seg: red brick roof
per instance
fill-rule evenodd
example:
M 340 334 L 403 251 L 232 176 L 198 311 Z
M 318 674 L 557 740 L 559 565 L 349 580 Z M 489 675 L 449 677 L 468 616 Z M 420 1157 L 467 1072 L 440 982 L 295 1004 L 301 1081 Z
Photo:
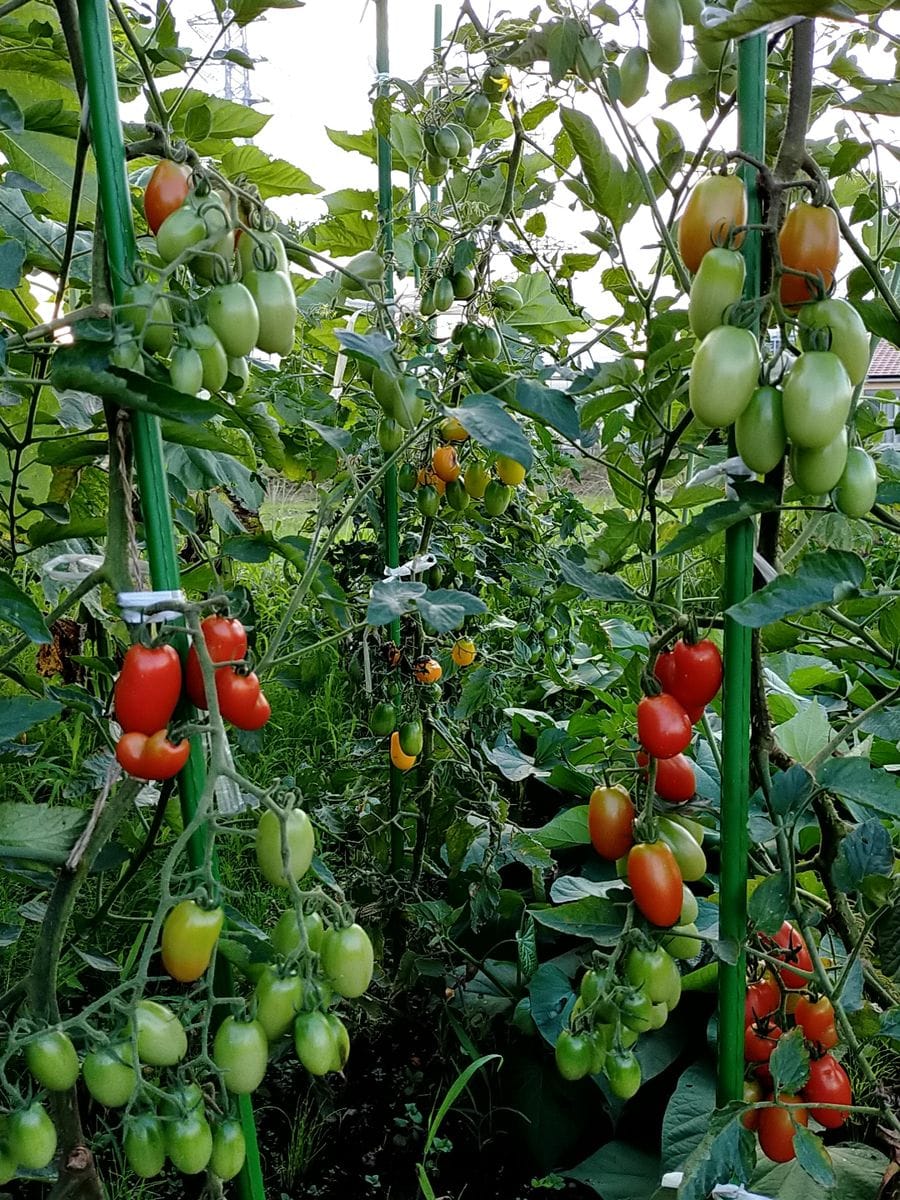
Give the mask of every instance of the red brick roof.
M 877 345 L 871 361 L 867 382 L 874 383 L 892 381 L 900 382 L 900 349 L 882 339 Z

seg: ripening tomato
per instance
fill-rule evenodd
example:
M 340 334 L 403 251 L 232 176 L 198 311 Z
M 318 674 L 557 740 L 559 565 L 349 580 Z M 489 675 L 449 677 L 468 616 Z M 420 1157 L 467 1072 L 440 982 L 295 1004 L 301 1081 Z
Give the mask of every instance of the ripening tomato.
M 210 658 L 213 663 L 239 663 L 246 657 L 248 645 L 246 631 L 238 619 L 216 614 L 206 617 L 201 623 L 201 628 Z M 186 689 L 191 702 L 197 707 L 203 709 L 208 707 L 204 690 L 199 658 L 193 645 L 188 652 L 185 674 Z
M 262 815 L 257 828 L 255 845 L 257 862 L 264 877 L 274 886 L 286 888 L 288 884 L 284 868 L 282 852 L 282 821 L 275 812 L 267 809 Z M 284 821 L 284 836 L 287 846 L 287 869 L 291 877 L 298 881 L 305 875 L 311 864 L 315 847 L 315 836 L 312 823 L 303 809 L 293 808 L 287 814 Z
M 455 664 L 462 668 L 469 667 L 475 660 L 477 651 L 474 643 L 471 639 L 461 637 L 455 643 L 451 651 L 451 656 Z
M 526 468 L 516 460 L 507 456 L 499 455 L 494 464 L 498 476 L 502 483 L 510 487 L 515 487 L 522 483 L 526 476 Z
M 151 647 L 134 643 L 125 653 L 120 673 L 114 688 L 114 714 L 124 733 L 136 732 L 149 736 L 166 727 L 178 703 L 182 686 L 182 669 L 177 651 L 170 644 Z
M 213 1174 L 220 1180 L 228 1181 L 236 1177 L 243 1167 L 246 1156 L 246 1141 L 239 1121 L 232 1119 L 215 1122 L 212 1134 L 212 1148 L 209 1166 Z
M 658 695 L 642 697 L 637 706 L 637 737 L 646 753 L 656 758 L 665 759 L 679 754 L 689 745 L 692 735 L 692 728 L 690 720 L 682 705 L 672 696 L 663 692 Z
M 802 936 L 789 921 L 785 920 L 777 934 L 772 938 L 766 936 L 761 940 L 770 948 L 770 952 L 787 965 L 778 970 L 785 988 L 805 988 L 808 984 L 807 978 L 788 968 L 792 966 L 802 971 L 812 972 L 812 963 L 808 948 Z
M 374 960 L 373 948 L 367 933 L 360 925 L 354 923 L 342 929 L 331 928 L 326 931 L 321 945 L 320 958 L 322 969 L 338 994 L 346 998 L 357 998 L 366 991 L 372 979 Z
M 421 656 L 412 663 L 412 673 L 417 682 L 425 684 L 436 683 L 441 677 L 442 669 L 437 660 L 428 656 Z
M 823 996 L 817 1000 L 805 995 L 800 997 L 794 1010 L 795 1024 L 802 1029 L 806 1039 L 826 1050 L 833 1048 L 838 1042 L 833 1005 L 827 997 Z
M 785 429 L 782 394 L 778 389 L 765 384 L 754 391 L 746 408 L 735 420 L 735 437 L 737 450 L 744 463 L 752 470 L 759 474 L 764 474 L 772 470 L 782 461 L 787 445 L 787 433 Z
M 668 694 L 672 696 L 687 710 L 702 708 L 715 697 L 721 686 L 723 671 L 721 654 L 716 644 L 707 639 L 692 643 L 679 639 L 670 651 L 659 655 L 653 671 Z
M 818 277 L 825 292 L 833 286 L 840 250 L 840 239 L 837 215 L 832 208 L 801 202 L 789 210 L 779 235 L 779 249 L 783 266 L 808 273 Z M 817 298 L 817 288 L 803 276 L 785 273 L 781 278 L 780 291 L 782 304 L 790 309 Z
M 143 1113 L 131 1118 L 126 1125 L 123 1143 L 123 1148 L 129 1168 L 141 1178 L 153 1178 L 162 1173 L 166 1158 L 166 1143 L 163 1122 L 156 1116 L 149 1113 Z
M 761 979 L 748 984 L 745 999 L 745 1022 L 748 1026 L 757 1019 L 769 1016 L 778 1009 L 781 998 L 781 993 L 776 979 L 770 971 L 766 971 Z
M 689 378 L 689 402 L 695 417 L 703 424 L 710 427 L 726 427 L 734 423 L 748 405 L 757 386 L 761 362 L 758 342 L 752 331 L 734 326 L 719 326 L 706 335 L 694 355 Z
M 469 496 L 475 499 L 483 499 L 486 489 L 491 480 L 490 473 L 483 463 L 477 462 L 469 462 L 465 473 L 464 486 Z
M 743 1086 L 743 1094 L 742 1098 L 745 1104 L 752 1105 L 764 1099 L 764 1092 L 760 1083 L 756 1080 L 745 1080 Z M 755 1131 L 758 1126 L 760 1109 L 749 1108 L 741 1118 L 742 1124 L 751 1131 Z
M 683 895 L 683 881 L 676 859 L 666 842 L 659 841 L 654 843 L 642 843 L 634 845 L 628 853 L 627 868 L 627 878 L 634 894 L 634 901 L 640 912 L 654 925 L 668 927 L 677 923 L 681 912 Z
M 78 1056 L 74 1046 L 68 1035 L 61 1030 L 48 1029 L 27 1043 L 25 1049 L 26 1063 L 30 1072 L 38 1082 L 49 1091 L 65 1091 L 72 1087 L 78 1078 L 80 1067 Z
M 166 730 L 162 729 L 150 736 L 138 732 L 124 733 L 117 742 L 115 752 L 116 759 L 125 771 L 134 778 L 145 780 L 160 781 L 172 778 L 182 770 L 190 755 L 190 743 L 186 738 L 176 744 L 169 741 Z
M 485 513 L 489 516 L 499 516 L 506 512 L 513 497 L 513 489 L 498 480 L 492 480 L 486 486 L 483 499 Z
M 261 689 L 259 678 L 254 672 L 243 673 L 228 666 L 216 671 L 216 689 L 220 712 L 223 718 L 239 729 L 249 731 L 261 729 L 268 721 L 271 715 L 271 707 Z
M 591 843 L 596 852 L 605 859 L 614 861 L 628 852 L 633 844 L 634 805 L 627 791 L 618 784 L 608 787 L 598 786 L 593 789 L 589 802 L 588 824 Z
M 846 428 L 842 428 L 833 440 L 823 447 L 809 449 L 796 446 L 792 447 L 789 458 L 791 473 L 795 483 L 803 494 L 815 496 L 824 495 L 839 484 L 846 467 L 848 456 L 848 437 Z
M 794 1141 L 797 1127 L 808 1125 L 808 1112 L 802 1108 L 786 1108 L 773 1106 L 759 1110 L 758 1135 L 760 1147 L 769 1158 L 780 1163 L 792 1161 L 796 1156 Z M 799 1102 L 800 1097 L 790 1094 L 783 1094 L 778 1097 L 779 1104 L 794 1104 Z
M 735 227 L 747 225 L 747 194 L 743 183 L 736 175 L 713 175 L 699 181 L 691 191 L 678 226 L 678 241 L 679 251 L 686 266 L 692 273 L 697 271 L 705 254 L 716 246 L 723 245 Z M 732 235 L 731 246 L 736 249 L 742 244 L 744 232 Z
M 666 817 L 659 817 L 659 838 L 671 849 L 679 868 L 683 882 L 695 882 L 702 878 L 706 872 L 706 859 L 702 848 L 690 830 L 682 824 Z
M 849 413 L 853 390 L 845 368 L 837 355 L 829 351 L 805 351 L 795 361 L 787 375 L 783 390 L 783 413 L 787 435 L 795 446 L 808 449 L 821 448 L 832 442 L 844 426 Z
M 854 446 L 848 450 L 844 470 L 834 489 L 834 502 L 837 509 L 846 516 L 857 518 L 866 515 L 873 507 L 877 498 L 878 474 L 874 460 L 862 447 Z
M 696 780 L 693 764 L 685 755 L 679 754 L 669 758 L 656 760 L 655 792 L 662 800 L 675 804 L 685 803 L 693 797 L 696 791 Z M 648 755 L 641 751 L 637 755 L 638 766 L 647 768 L 650 760 Z
M 461 443 L 467 440 L 470 436 L 468 431 L 456 415 L 449 415 L 442 423 L 440 427 L 440 435 L 443 440 L 447 442 Z
M 221 906 L 203 908 L 190 898 L 178 903 L 167 915 L 163 927 L 161 943 L 161 955 L 164 968 L 172 978 L 180 982 L 192 982 L 200 978 L 209 966 L 210 960 L 224 922 L 224 911 Z
M 450 443 L 436 448 L 433 455 L 431 464 L 433 472 L 446 483 L 456 480 L 461 473 L 461 469 L 455 448 Z
M 802 1090 L 803 1099 L 813 1104 L 852 1104 L 852 1087 L 847 1073 L 838 1061 L 830 1054 L 826 1054 L 821 1057 L 810 1061 L 809 1080 Z M 849 1114 L 847 1109 L 834 1109 L 811 1107 L 811 1115 L 823 1126 L 831 1129 L 840 1127 L 846 1120 Z
M 843 364 L 854 388 L 863 382 L 868 374 L 870 356 L 868 332 L 858 312 L 848 301 L 838 298 L 831 298 L 818 302 L 803 305 L 799 313 L 800 341 L 804 350 L 826 349 L 836 354 Z M 820 331 L 827 331 L 827 344 L 821 345 L 816 341 L 821 335 Z
M 395 730 L 391 735 L 390 750 L 390 759 L 392 764 L 396 769 L 404 772 L 409 770 L 415 765 L 416 757 L 405 753 L 400 745 L 399 732 Z
M 564 1029 L 559 1033 L 554 1047 L 555 1061 L 560 1074 L 565 1080 L 574 1081 L 586 1077 L 591 1071 L 593 1059 L 593 1048 L 587 1036 Z
M 185 164 L 178 164 L 163 158 L 156 165 L 145 189 L 144 196 L 144 210 L 148 225 L 152 233 L 156 234 L 167 217 L 181 207 L 187 197 L 190 186 L 190 170 Z
M 258 1020 L 240 1021 L 229 1015 L 222 1022 L 215 1034 L 212 1055 L 213 1060 L 223 1073 L 223 1082 L 227 1090 L 236 1094 L 248 1094 L 256 1090 L 265 1075 L 268 1059 L 268 1043 L 264 1028 Z
M 713 247 L 703 257 L 691 286 L 689 304 L 689 320 L 691 328 L 697 338 L 701 340 L 716 327 L 723 325 L 726 310 L 742 298 L 745 278 L 745 260 L 739 252 L 721 247 Z

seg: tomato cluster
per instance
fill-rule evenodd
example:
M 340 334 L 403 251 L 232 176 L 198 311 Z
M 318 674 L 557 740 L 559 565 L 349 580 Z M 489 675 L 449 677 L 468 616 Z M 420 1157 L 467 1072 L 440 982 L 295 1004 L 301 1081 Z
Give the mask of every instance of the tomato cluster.
M 243 670 L 241 664 L 247 653 L 247 635 L 240 620 L 219 615 L 206 617 L 201 625 L 204 640 L 213 664 L 229 664 L 216 668 L 214 676 L 218 705 L 223 718 L 238 728 L 245 730 L 256 730 L 266 724 L 271 715 L 271 708 L 262 691 L 257 674 Z M 189 649 L 186 665 L 186 688 L 189 699 L 197 708 L 205 710 L 209 707 L 198 654 L 194 646 Z
M 781 305 L 796 315 L 801 349 L 786 372 L 782 387 L 760 382 L 761 361 L 757 339 L 750 330 L 727 324 L 730 309 L 742 298 L 745 272 L 743 259 L 737 251 L 740 227 L 746 222 L 746 195 L 737 177 L 719 176 L 702 180 L 691 192 L 679 228 L 679 246 L 686 265 L 695 275 L 690 291 L 689 316 L 691 327 L 700 342 L 691 367 L 689 393 L 692 412 L 703 425 L 722 428 L 734 425 L 736 448 L 747 467 L 762 475 L 778 467 L 790 445 L 790 469 L 795 484 L 802 495 L 831 494 L 837 509 L 849 517 L 863 517 L 875 503 L 878 481 L 875 463 L 862 446 L 851 446 L 852 429 L 847 424 L 854 389 L 866 378 L 869 359 L 869 336 L 857 311 L 845 299 L 823 298 L 833 284 L 839 256 L 838 221 L 833 209 L 800 202 L 789 210 L 779 235 Z
M 746 992 L 744 1055 L 748 1071 L 744 1099 L 748 1104 L 776 1100 L 775 1107 L 748 1110 L 743 1119 L 748 1128 L 756 1129 L 762 1150 L 774 1161 L 785 1162 L 795 1158 L 794 1138 L 798 1125 L 806 1125 L 810 1115 L 826 1128 L 840 1128 L 848 1114 L 847 1108 L 822 1108 L 822 1104 L 848 1106 L 852 1103 L 852 1086 L 845 1070 L 831 1052 L 839 1043 L 833 1005 L 826 996 L 817 997 L 808 991 L 810 981 L 803 973 L 812 971 L 811 955 L 802 936 L 788 920 L 773 937 L 760 937 L 769 954 L 784 964 L 750 982 Z M 801 1030 L 811 1055 L 808 1079 L 799 1096 L 773 1096 L 773 1082 L 768 1063 L 780 1038 L 792 1027 Z M 804 1103 L 805 1107 L 789 1108 L 781 1105 Z

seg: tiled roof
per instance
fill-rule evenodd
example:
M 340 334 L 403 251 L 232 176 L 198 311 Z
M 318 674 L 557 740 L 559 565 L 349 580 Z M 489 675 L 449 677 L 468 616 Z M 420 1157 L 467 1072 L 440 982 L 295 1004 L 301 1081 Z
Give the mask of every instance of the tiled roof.
M 881 339 L 877 345 L 871 361 L 867 382 L 872 383 L 884 381 L 900 381 L 900 349 Z

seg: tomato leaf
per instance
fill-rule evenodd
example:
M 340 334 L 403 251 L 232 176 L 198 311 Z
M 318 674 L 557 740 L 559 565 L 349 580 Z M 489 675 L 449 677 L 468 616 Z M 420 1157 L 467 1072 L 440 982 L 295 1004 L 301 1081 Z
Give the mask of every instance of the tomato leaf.
M 809 1177 L 826 1190 L 834 1189 L 836 1180 L 834 1168 L 828 1151 L 820 1138 L 806 1127 L 800 1126 L 796 1131 L 793 1143 L 798 1163 Z
M 611 152 L 591 117 L 574 109 L 560 108 L 561 122 L 579 158 L 584 178 L 590 189 L 591 197 L 587 205 L 607 217 L 618 231 L 628 221 L 643 201 L 643 190 L 638 176 L 632 168 L 626 170 Z
M 449 589 L 427 590 L 416 598 L 415 604 L 423 620 L 439 634 L 446 633 L 463 625 L 466 617 L 477 615 L 486 611 L 486 605 L 481 599 L 466 591 Z
M 636 1200 L 640 1197 L 648 1197 L 657 1191 L 660 1177 L 659 1156 L 619 1140 L 612 1140 L 577 1166 L 561 1172 L 564 1177 L 584 1183 L 606 1200 Z
M 829 759 L 817 772 L 817 780 L 824 787 L 838 795 L 844 800 L 856 820 L 867 820 L 872 814 L 896 821 L 900 815 L 900 780 L 896 775 L 881 769 L 872 769 L 868 760 L 854 756 Z
M 530 831 L 536 840 L 548 849 L 562 849 L 580 845 L 587 845 L 590 841 L 588 826 L 588 805 L 580 805 L 560 813 L 542 827 Z
M 54 701 L 28 696 L 17 696 L 0 699 L 0 743 L 9 741 L 26 732 L 34 726 L 60 713 L 62 705 Z
M 775 737 L 778 744 L 790 757 L 805 763 L 827 745 L 831 735 L 831 730 L 826 710 L 816 699 L 802 708 L 797 714 L 777 727 L 775 731 Z
M 516 382 L 514 397 L 510 405 L 520 412 L 531 417 L 539 423 L 550 427 L 571 441 L 577 441 L 581 433 L 581 426 L 577 410 L 574 404 L 564 393 L 537 383 L 519 378 Z
M 373 626 L 386 625 L 412 611 L 418 599 L 426 593 L 428 587 L 422 582 L 408 582 L 392 579 L 377 582 L 373 585 L 366 616 L 367 623 Z
M 632 602 L 640 599 L 626 583 L 616 576 L 593 571 L 567 557 L 561 556 L 559 560 L 561 573 L 566 582 L 577 588 L 588 598 L 598 600 Z
M 804 809 L 813 789 L 813 778 L 802 766 L 795 764 L 786 771 L 780 773 L 773 778 L 771 787 L 770 800 L 773 811 L 784 818 L 794 818 Z
M 47 644 L 53 640 L 42 615 L 33 600 L 21 590 L 8 573 L 0 571 L 0 621 L 19 629 L 34 643 Z
M 604 945 L 613 945 L 623 929 L 626 908 L 601 897 L 590 896 L 553 908 L 533 908 L 529 910 L 535 921 L 546 927 L 570 936 L 587 938 Z
M 878 922 L 875 928 L 876 934 L 876 942 L 881 960 L 881 968 L 887 976 L 896 979 L 900 979 L 900 905 L 894 903 L 885 913 Z
M 866 877 L 874 875 L 888 877 L 893 873 L 893 856 L 891 838 L 883 822 L 877 818 L 871 818 L 855 827 L 842 839 L 832 869 L 832 877 L 837 887 L 842 891 L 848 893 L 856 892 Z
M 774 934 L 779 930 L 788 912 L 790 904 L 790 895 L 788 881 L 783 872 L 779 871 L 767 877 L 754 889 L 749 901 L 748 908 L 750 920 L 754 928 L 763 933 Z
M 796 1093 L 809 1079 L 809 1052 L 801 1029 L 795 1028 L 781 1036 L 777 1041 L 770 1060 L 770 1068 L 775 1084 L 775 1092 Z
M 684 1164 L 682 1181 L 678 1191 L 678 1200 L 706 1200 L 715 1185 L 723 1181 L 746 1183 L 754 1165 L 756 1152 L 756 1137 L 742 1125 L 738 1112 L 716 1111 L 710 1117 L 707 1133 Z
M 714 535 L 720 533 L 743 520 L 758 513 L 772 510 L 778 506 L 779 498 L 775 490 L 763 484 L 752 481 L 740 486 L 740 500 L 724 500 L 707 506 L 683 528 L 659 551 L 657 556 L 661 558 L 680 553 L 704 542 Z
M 5 858 L 14 858 L 55 864 L 64 862 L 88 821 L 88 813 L 83 810 L 63 805 L 31 804 L 16 802 L 0 802 L 0 854 Z
M 684 1161 L 702 1141 L 708 1127 L 710 1116 L 716 1105 L 716 1080 L 714 1066 L 707 1057 L 691 1065 L 680 1077 L 675 1090 L 668 1103 L 663 1120 L 662 1133 L 662 1159 L 661 1168 L 663 1172 L 679 1169 Z
M 727 610 L 727 615 L 740 624 L 753 628 L 760 628 L 789 616 L 819 609 L 862 594 L 861 586 L 866 574 L 865 564 L 860 556 L 846 551 L 831 550 L 810 553 L 801 561 L 794 575 L 781 575 L 761 589 Z M 664 552 L 670 552 L 671 542 Z
M 489 449 L 513 459 L 529 470 L 533 463 L 533 451 L 528 439 L 519 424 L 496 398 L 483 393 L 474 393 L 464 398 L 460 406 L 451 411 L 473 438 Z
M 878 1036 L 887 1038 L 891 1040 L 900 1042 L 900 1006 L 896 1006 L 881 1014 Z

